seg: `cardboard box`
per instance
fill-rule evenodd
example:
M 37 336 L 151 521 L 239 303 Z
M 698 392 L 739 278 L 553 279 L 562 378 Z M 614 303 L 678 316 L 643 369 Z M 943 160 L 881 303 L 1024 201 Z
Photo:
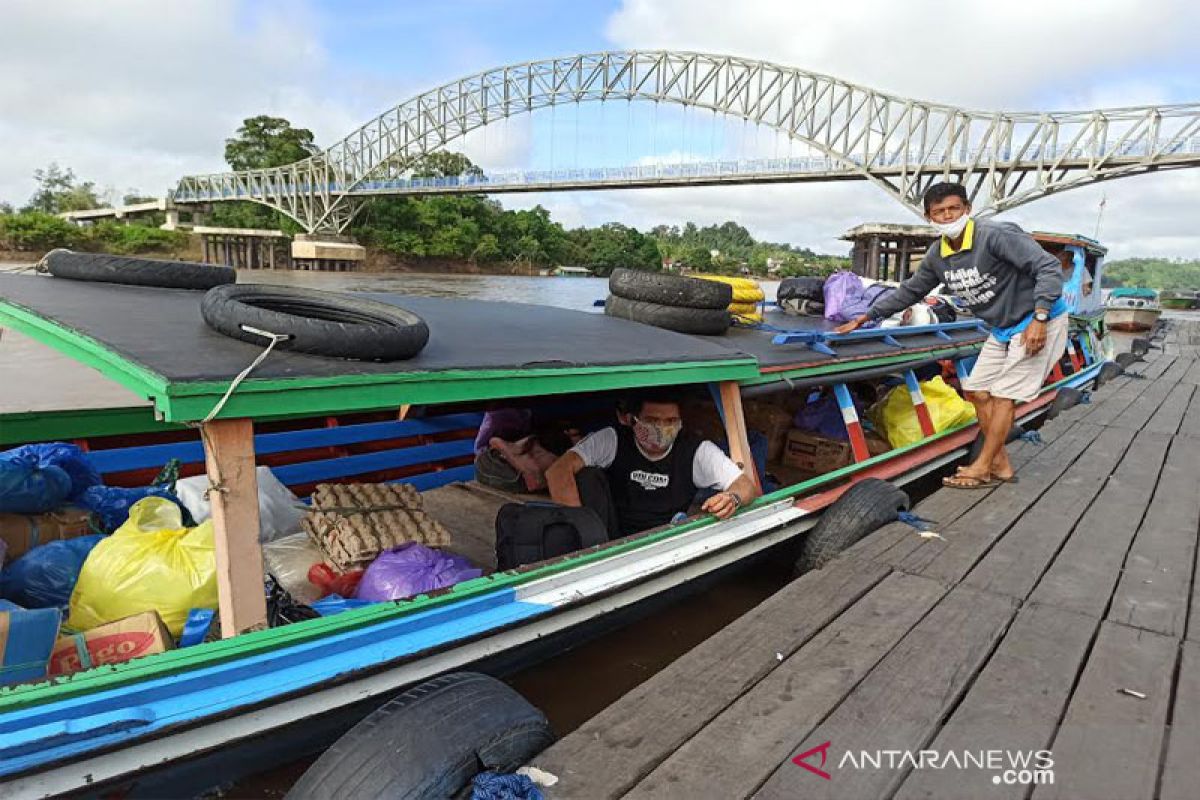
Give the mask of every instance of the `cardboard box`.
M 70 636 L 58 638 L 50 657 L 49 672 L 50 677 L 70 674 L 94 666 L 119 663 L 135 658 L 173 649 L 174 645 L 171 635 L 155 611 L 147 611 Z M 85 663 L 81 653 L 86 648 L 87 659 L 92 663 Z
M 848 442 L 832 439 L 798 429 L 792 429 L 788 432 L 782 459 L 782 464 L 815 474 L 822 474 L 852 464 L 852 452 Z
M 0 685 L 36 681 L 44 679 L 47 673 L 47 664 L 58 633 L 61 616 L 57 609 L 40 609 L 26 610 L 5 601 L 0 601 L 4 604 L 0 614 L 0 669 Z
M 89 523 L 90 512 L 85 509 L 69 506 L 51 512 L 35 515 L 0 513 L 0 537 L 7 545 L 6 561 L 10 562 L 34 547 L 52 541 L 74 538 L 92 533 Z
M 743 409 L 748 430 L 761 432 L 766 438 L 768 444 L 767 461 L 778 461 L 782 455 L 786 444 L 788 433 L 793 425 L 793 414 L 782 407 L 773 403 L 748 404 Z

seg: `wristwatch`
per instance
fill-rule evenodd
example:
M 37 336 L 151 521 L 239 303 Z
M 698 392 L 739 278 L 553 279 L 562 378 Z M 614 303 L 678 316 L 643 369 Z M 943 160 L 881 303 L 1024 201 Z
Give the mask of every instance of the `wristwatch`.
M 735 492 L 726 490 L 728 491 L 724 492 L 731 497 L 735 507 L 735 510 L 739 508 L 743 505 L 742 501 L 739 495 Z
M 1048 321 L 1050 317 L 1049 312 L 1044 310 L 1038 309 L 1033 313 L 1033 319 L 1039 322 L 1044 323 Z

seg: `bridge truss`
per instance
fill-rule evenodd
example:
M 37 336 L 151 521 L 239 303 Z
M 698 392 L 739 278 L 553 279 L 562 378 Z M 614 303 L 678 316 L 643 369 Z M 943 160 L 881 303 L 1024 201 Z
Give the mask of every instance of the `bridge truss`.
M 870 180 L 919 215 L 921 194 L 934 182 L 951 179 L 965 184 L 978 210 L 1002 211 L 1057 192 L 1100 181 L 1161 170 L 1200 166 L 1200 103 L 1063 112 L 999 112 L 977 111 L 898 97 L 816 73 L 750 59 L 688 52 L 624 51 L 580 55 L 496 68 L 440 86 L 406 101 L 369 122 L 323 152 L 284 167 L 184 177 L 171 195 L 177 204 L 249 199 L 282 211 L 311 232 L 343 232 L 367 198 L 384 194 L 520 191 L 802 180 Z M 753 169 L 653 176 L 544 177 L 538 180 L 450 179 L 441 183 L 413 181 L 409 173 L 425 154 L 439 150 L 474 130 L 519 114 L 565 104 L 614 100 L 672 103 L 707 110 L 772 128 L 815 149 L 822 156 L 784 169 Z

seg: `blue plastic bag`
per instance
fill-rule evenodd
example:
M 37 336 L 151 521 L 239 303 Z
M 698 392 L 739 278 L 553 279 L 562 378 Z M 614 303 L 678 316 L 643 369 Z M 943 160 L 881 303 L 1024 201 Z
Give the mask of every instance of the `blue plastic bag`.
M 795 428 L 817 434 L 831 439 L 848 440 L 848 434 L 843 417 L 835 396 L 831 393 L 815 393 L 808 398 L 807 404 L 796 412 L 793 422 Z M 858 398 L 854 397 L 855 408 L 861 418 L 863 410 Z
M 316 611 L 322 616 L 331 616 L 346 611 L 371 605 L 373 601 L 345 598 L 338 594 L 333 593 L 309 604 L 312 609 Z
M 81 449 L 74 445 L 63 443 L 48 443 L 21 446 L 0 454 L 0 512 L 34 514 L 50 511 L 77 497 L 89 487 L 101 483 L 101 477 L 90 463 Z
M 84 491 L 77 503 L 92 511 L 98 517 L 102 530 L 110 533 L 122 525 L 128 518 L 130 509 L 136 502 L 150 496 L 163 497 L 183 507 L 179 500 L 166 487 L 147 487 L 131 488 L 100 486 L 93 486 Z
M 206 608 L 194 608 L 189 610 L 178 644 L 180 648 L 192 646 L 202 643 L 206 638 L 215 616 L 215 610 Z
M 0 589 L 4 597 L 28 609 L 62 607 L 67 605 L 83 564 L 93 547 L 105 537 L 101 535 L 90 535 L 73 539 L 56 541 L 35 547 L 4 568 Z

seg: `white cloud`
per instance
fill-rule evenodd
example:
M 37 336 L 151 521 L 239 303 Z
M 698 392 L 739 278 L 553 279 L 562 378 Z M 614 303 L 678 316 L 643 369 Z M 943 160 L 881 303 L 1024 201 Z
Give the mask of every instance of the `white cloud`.
M 312 129 L 325 143 L 341 136 L 384 106 L 378 97 L 364 98 L 358 93 L 367 87 L 351 82 L 334 85 L 338 72 L 318 39 L 318 21 L 300 4 L 281 2 L 243 3 L 232 0 L 127 0 L 99 3 L 88 0 L 11 0 L 5 3 L 0 33 L 0 198 L 23 203 L 33 191 L 32 170 L 54 160 L 72 167 L 80 176 L 122 191 L 130 187 L 161 193 L 187 172 L 223 169 L 223 143 L 245 117 L 270 112 Z

